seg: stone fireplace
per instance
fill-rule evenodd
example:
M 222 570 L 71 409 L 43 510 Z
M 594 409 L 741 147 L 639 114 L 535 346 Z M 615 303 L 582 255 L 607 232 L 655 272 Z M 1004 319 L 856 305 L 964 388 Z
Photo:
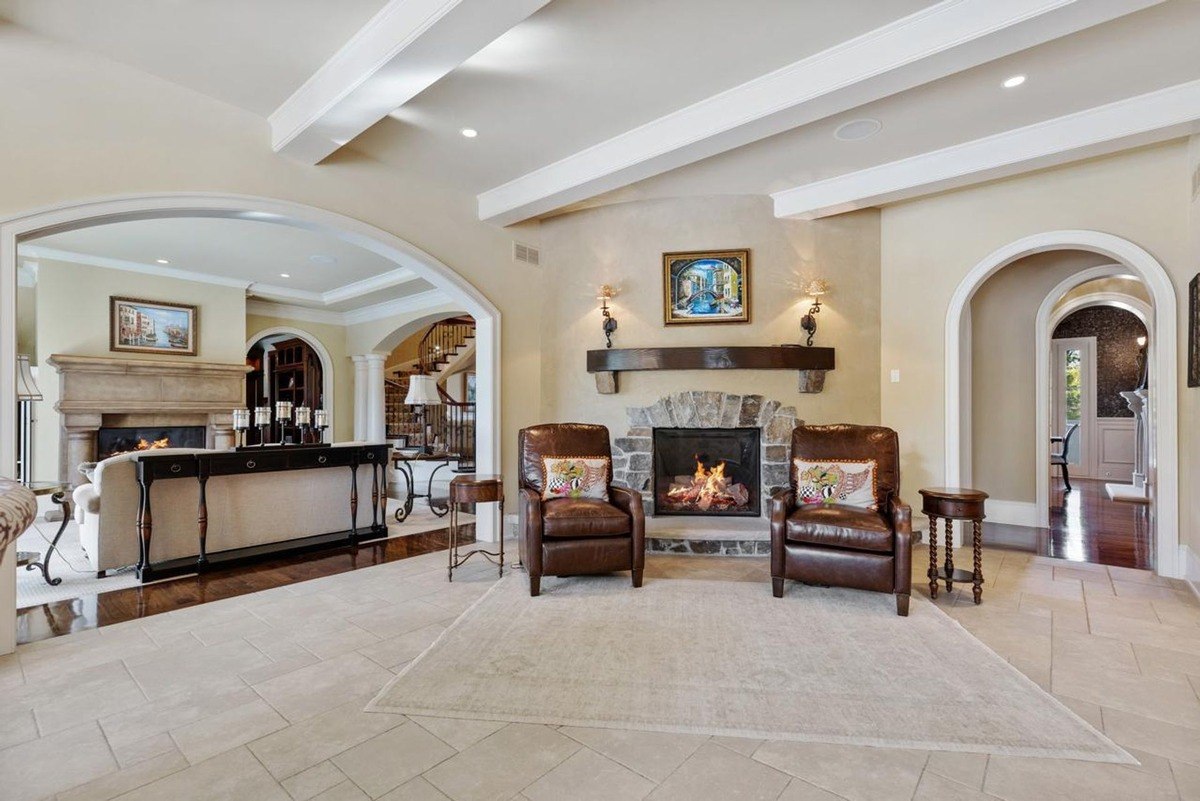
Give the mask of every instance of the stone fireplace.
M 97 461 L 99 431 L 103 428 L 145 429 L 152 433 L 174 427 L 198 427 L 204 430 L 201 447 L 228 448 L 234 445 L 231 410 L 245 406 L 245 376 L 248 368 L 241 364 L 222 364 L 176 360 L 125 359 L 55 354 L 46 361 L 59 373 L 59 398 L 54 407 L 61 414 L 60 479 L 73 487 L 87 480 L 76 470 L 81 463 Z
M 689 429 L 693 433 L 701 433 L 705 430 L 734 430 L 755 429 L 758 434 L 758 495 L 754 505 L 745 514 L 766 516 L 770 495 L 788 484 L 787 465 L 792 442 L 792 429 L 798 425 L 795 406 L 786 406 L 758 395 L 733 395 L 727 392 L 698 392 L 675 392 L 650 406 L 633 406 L 625 410 L 630 426 L 628 433 L 613 440 L 612 454 L 613 482 L 636 489 L 642 494 L 648 513 L 661 514 L 655 499 L 655 429 Z M 751 470 L 749 465 L 741 464 L 739 470 Z M 736 459 L 744 460 L 747 454 L 741 453 Z

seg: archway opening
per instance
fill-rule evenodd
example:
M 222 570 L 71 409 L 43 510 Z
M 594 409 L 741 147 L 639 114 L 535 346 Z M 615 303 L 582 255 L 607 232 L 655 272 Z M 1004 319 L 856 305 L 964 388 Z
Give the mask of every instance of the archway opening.
M 281 400 L 292 402 L 294 406 L 326 410 L 332 420 L 336 421 L 334 392 L 335 368 L 329 353 L 320 340 L 296 327 L 276 326 L 256 332 L 248 338 L 246 348 L 247 375 L 246 382 L 246 409 L 272 405 Z M 247 444 L 260 444 L 262 432 L 254 427 L 247 432 Z M 286 433 L 273 429 L 269 434 L 269 441 L 279 441 Z M 335 439 L 339 432 L 335 431 L 330 437 Z
M 972 419 L 975 411 L 973 377 L 972 300 L 990 278 L 1021 259 L 1051 252 L 1081 252 L 1102 257 L 1109 273 L 1136 276 L 1146 288 L 1154 311 L 1149 327 L 1148 386 L 1151 407 L 1147 472 L 1148 493 L 1154 506 L 1156 528 L 1153 555 L 1155 570 L 1166 576 L 1178 576 L 1178 495 L 1176 321 L 1176 301 L 1172 285 L 1162 266 L 1145 250 L 1119 237 L 1094 231 L 1055 231 L 1028 237 L 1004 246 L 977 263 L 959 285 L 948 309 L 946 332 L 946 477 L 949 484 L 970 485 L 974 479 L 975 458 Z M 1018 512 L 1027 516 L 1021 523 L 1044 526 L 1042 514 L 1049 506 L 1049 471 L 1033 470 L 1037 483 L 1037 500 Z M 1049 403 L 1039 403 L 1039 412 L 1029 436 L 1031 453 L 1044 453 L 1052 431 Z M 1049 398 L 1049 346 L 1035 348 L 1035 364 L 1031 365 L 1038 399 Z M 1080 265 L 1062 275 L 1063 285 L 1050 303 L 1051 307 L 1068 290 L 1100 275 L 1094 272 L 1100 265 Z M 1049 309 L 1043 307 L 1039 313 L 1038 337 L 1048 339 Z

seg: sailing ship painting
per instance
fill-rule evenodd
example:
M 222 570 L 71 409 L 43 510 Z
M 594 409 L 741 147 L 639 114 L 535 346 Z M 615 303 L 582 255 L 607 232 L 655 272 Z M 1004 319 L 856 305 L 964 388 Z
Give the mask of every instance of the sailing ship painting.
M 749 322 L 749 250 L 732 251 L 672 253 L 664 253 L 664 324 L 681 324 Z
M 115 351 L 150 353 L 196 356 L 196 351 L 197 306 L 119 297 L 110 297 L 110 350 Z

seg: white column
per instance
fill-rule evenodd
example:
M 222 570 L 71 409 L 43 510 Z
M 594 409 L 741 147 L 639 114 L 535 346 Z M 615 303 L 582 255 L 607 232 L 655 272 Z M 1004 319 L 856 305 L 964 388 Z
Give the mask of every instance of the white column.
M 366 441 L 380 443 L 386 440 L 384 364 L 386 359 L 386 354 L 371 353 L 364 355 L 366 374 Z
M 354 363 L 354 395 L 355 399 L 354 414 L 354 429 L 353 440 L 358 441 L 363 441 L 367 439 L 369 402 L 367 380 L 368 368 L 366 355 L 356 355 L 351 357 Z

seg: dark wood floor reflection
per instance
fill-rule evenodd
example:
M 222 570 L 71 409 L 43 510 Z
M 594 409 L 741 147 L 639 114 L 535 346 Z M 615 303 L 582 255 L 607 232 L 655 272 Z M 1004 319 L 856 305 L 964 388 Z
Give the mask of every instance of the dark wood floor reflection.
M 276 587 L 378 565 L 448 548 L 448 530 L 442 529 L 350 547 L 284 558 L 152 584 L 20 609 L 17 614 L 17 639 L 19 644 L 32 642 Z M 474 525 L 462 525 L 460 542 L 474 542 Z
M 1051 488 L 1050 527 L 1034 529 L 1025 527 L 994 524 L 985 525 L 985 540 L 999 544 L 1028 539 L 1031 531 L 1036 532 L 1036 551 L 1042 555 L 1075 561 L 1141 569 L 1153 569 L 1153 523 L 1150 505 L 1113 502 L 1107 495 L 1103 480 L 1073 479 L 1071 492 L 1065 494 L 1062 479 L 1054 478 Z

